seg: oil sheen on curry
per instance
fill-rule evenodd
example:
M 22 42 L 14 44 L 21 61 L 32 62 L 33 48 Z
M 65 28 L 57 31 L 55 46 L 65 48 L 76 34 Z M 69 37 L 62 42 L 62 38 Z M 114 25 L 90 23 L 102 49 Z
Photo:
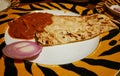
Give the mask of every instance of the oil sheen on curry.
M 42 29 L 46 26 L 51 24 L 52 23 L 52 19 L 50 18 L 54 15 L 46 13 L 45 13 L 33 13 L 29 14 L 26 14 L 15 20 L 13 20 L 13 21 L 8 23 L 9 27 L 9 30 L 8 31 L 11 37 L 15 38 L 24 39 L 33 39 L 35 34 L 35 32 L 41 32 L 45 29 Z

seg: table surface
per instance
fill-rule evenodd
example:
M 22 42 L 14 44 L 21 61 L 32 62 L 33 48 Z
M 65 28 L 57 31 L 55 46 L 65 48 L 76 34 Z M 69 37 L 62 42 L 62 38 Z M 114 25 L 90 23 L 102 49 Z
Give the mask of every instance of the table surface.
M 96 4 L 100 3 L 98 2 L 103 2 L 103 0 L 90 0 L 87 2 L 76 2 L 65 0 L 9 0 L 12 2 L 12 6 L 10 7 L 16 7 L 17 8 L 19 6 L 25 5 L 30 3 L 41 2 L 55 2 L 68 3 L 72 3 L 77 4 L 81 6 L 83 6 L 89 9 L 93 9 L 91 10 L 95 9 Z M 116 76 L 120 76 L 120 74 L 118 75 Z
M 14 6 L 18 6 L 19 4 L 19 6 L 31 3 L 40 2 L 55 2 L 68 3 L 72 3 L 80 5 L 85 7 L 89 9 L 94 9 L 97 3 L 101 1 L 104 1 L 102 0 L 90 0 L 87 2 L 75 2 L 78 0 L 72 0 L 74 1 L 68 0 L 10 0 L 12 1 Z M 17 2 L 17 3 L 16 4 L 16 2 Z

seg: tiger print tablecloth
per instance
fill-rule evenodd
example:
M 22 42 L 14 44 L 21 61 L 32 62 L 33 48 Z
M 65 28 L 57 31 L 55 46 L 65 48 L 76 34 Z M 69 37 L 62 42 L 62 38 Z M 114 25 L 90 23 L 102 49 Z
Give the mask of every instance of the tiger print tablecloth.
M 91 10 L 81 6 L 75 4 L 63 3 L 37 3 L 33 4 L 30 4 L 22 6 L 16 8 L 16 7 L 11 8 L 3 12 L 0 12 L 0 76 L 113 76 L 117 73 L 120 68 L 120 31 L 118 30 L 112 30 L 103 34 L 100 35 L 100 42 L 96 50 L 91 54 L 85 58 L 81 60 L 72 63 L 61 65 L 49 65 L 33 63 L 25 60 L 16 60 L 3 56 L 2 52 L 2 48 L 6 45 L 4 39 L 4 37 L 5 31 L 8 25 L 7 26 L 7 22 L 19 17 L 24 14 L 31 12 L 29 11 L 40 10 L 59 10 L 70 11 L 81 14 L 82 15 L 96 13 L 96 11 L 95 10 Z

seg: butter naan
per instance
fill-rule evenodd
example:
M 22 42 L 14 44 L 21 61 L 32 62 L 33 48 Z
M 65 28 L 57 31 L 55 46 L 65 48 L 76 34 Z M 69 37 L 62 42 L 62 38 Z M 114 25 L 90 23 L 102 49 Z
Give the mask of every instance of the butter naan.
M 41 32 L 36 32 L 35 37 L 36 37 L 36 41 L 46 46 L 47 45 L 53 45 L 64 44 L 74 42 L 80 41 L 92 38 L 97 36 L 102 33 L 109 31 L 113 29 L 118 29 L 118 28 L 110 19 L 110 18 L 103 14 L 91 14 L 93 15 L 77 16 L 61 16 L 53 15 L 51 19 L 52 19 L 52 23 L 43 28 L 45 30 Z

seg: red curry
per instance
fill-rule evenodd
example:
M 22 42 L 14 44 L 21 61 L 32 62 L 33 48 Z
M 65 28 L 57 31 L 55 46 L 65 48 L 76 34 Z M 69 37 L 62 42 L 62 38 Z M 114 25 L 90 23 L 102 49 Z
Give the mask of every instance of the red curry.
M 26 14 L 15 20 L 13 20 L 13 21 L 8 23 L 9 27 L 9 30 L 8 31 L 11 37 L 15 38 L 24 39 L 30 39 L 34 38 L 35 31 L 36 33 L 37 31 L 42 32 L 44 29 L 43 28 L 48 25 L 52 23 L 52 19 L 50 18 L 54 15 L 46 13 L 32 13 L 30 14 Z

